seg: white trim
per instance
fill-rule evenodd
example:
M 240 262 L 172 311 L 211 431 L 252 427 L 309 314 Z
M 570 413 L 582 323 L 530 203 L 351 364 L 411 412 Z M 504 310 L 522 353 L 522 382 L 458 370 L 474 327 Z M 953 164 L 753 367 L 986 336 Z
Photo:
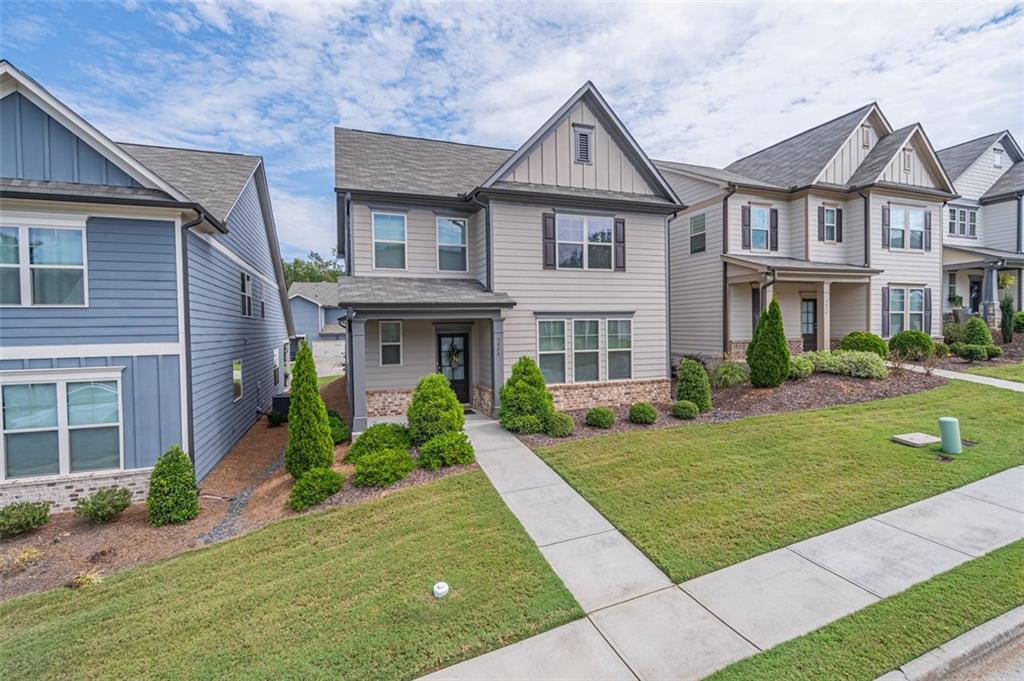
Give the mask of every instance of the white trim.
M 635 356 L 635 346 L 634 342 L 635 330 L 633 322 L 633 318 L 617 318 L 613 317 L 605 319 L 606 337 L 605 349 L 606 359 L 606 381 L 611 382 L 633 380 L 635 373 L 635 368 L 634 364 Z M 630 357 L 630 376 L 625 378 L 610 378 L 610 362 L 609 353 L 616 352 L 625 352 L 625 349 L 611 349 L 608 340 L 608 322 L 612 321 L 621 322 L 625 321 L 629 323 L 630 335 L 629 334 L 630 345 L 629 349 Z
M 238 383 L 239 389 L 237 397 L 233 397 L 233 403 L 236 403 L 244 397 L 244 364 L 242 358 L 232 360 L 231 365 L 231 375 L 232 393 L 234 394 L 235 377 L 234 372 L 234 365 L 238 363 Z
M 759 252 L 771 252 L 771 211 L 774 209 L 772 204 L 749 203 L 750 217 L 750 246 L 748 250 Z M 754 213 L 757 209 L 766 211 L 767 217 L 767 223 L 764 229 L 754 227 Z M 754 231 L 762 231 L 766 234 L 765 241 L 765 245 L 763 248 L 755 246 Z
M 184 351 L 184 342 L 159 342 L 149 343 L 97 344 L 29 345 L 23 346 L 9 345 L 0 347 L 0 360 L 76 358 L 85 357 L 118 357 L 129 356 L 182 355 Z
M 613 272 L 615 267 L 614 240 L 615 216 L 581 214 L 581 213 L 564 212 L 555 214 L 555 264 L 557 270 L 578 271 Z M 561 217 L 579 218 L 582 223 L 582 241 L 564 241 L 559 238 L 559 221 Z M 559 247 L 562 243 L 572 245 L 581 245 L 583 258 L 582 267 L 578 268 L 561 266 L 559 254 Z M 588 232 L 590 219 L 611 220 L 611 232 L 612 240 L 606 243 L 600 242 L 590 242 Z M 589 249 L 591 245 L 609 248 L 609 267 L 590 267 L 589 258 Z
M 275 290 L 279 290 L 275 280 L 265 275 L 255 266 L 249 263 L 240 257 L 227 247 L 208 234 L 193 232 L 196 236 L 205 241 L 213 248 L 237 265 L 244 268 L 248 269 L 252 275 L 264 282 Z
M 535 337 L 536 359 L 539 369 L 541 364 L 540 359 L 542 354 L 548 354 L 552 355 L 561 354 L 563 358 L 563 367 L 564 379 L 562 383 L 554 383 L 550 385 L 572 384 L 567 354 L 570 350 L 570 338 L 568 330 L 568 320 L 565 318 L 542 319 L 538 318 L 535 324 Z M 559 322 L 563 324 L 563 349 L 560 351 L 540 351 L 540 323 Z M 543 368 L 541 372 L 543 376 Z
M 600 317 L 585 317 L 575 318 L 572 318 L 572 332 L 571 341 L 573 361 L 572 364 L 572 384 L 580 384 L 597 383 L 601 382 L 601 348 L 602 350 L 601 339 L 602 324 Z M 577 322 L 593 322 L 597 324 L 597 332 L 598 348 L 591 350 L 582 350 L 578 351 L 575 346 L 575 341 L 577 336 L 575 326 Z M 577 366 L 576 355 L 578 352 L 583 353 L 591 353 L 596 354 L 598 362 L 597 366 L 598 372 L 597 378 L 592 380 L 578 380 L 575 374 Z M 539 336 L 538 338 L 538 351 L 539 349 Z
M 409 260 L 408 237 L 408 218 L 406 213 L 384 211 L 378 210 L 371 210 L 371 261 L 373 270 L 390 271 L 408 271 Z M 403 222 L 403 235 L 404 237 L 402 241 L 390 240 L 377 240 L 375 233 L 375 228 L 374 219 L 377 214 L 397 217 L 401 217 Z M 375 246 L 378 243 L 402 244 L 403 248 L 403 267 L 399 268 L 389 267 L 378 267 L 376 263 L 376 251 Z
M 435 241 L 436 271 L 440 273 L 465 273 L 469 272 L 469 255 L 470 251 L 469 244 L 469 219 L 462 217 L 439 215 L 435 217 Z M 463 223 L 464 231 L 464 241 L 462 245 L 465 255 L 465 268 L 461 270 L 447 269 L 440 268 L 440 249 L 442 245 L 449 247 L 456 246 L 455 244 L 441 244 L 440 239 L 440 220 L 458 221 Z
M 185 307 L 187 303 L 187 294 L 185 287 L 183 253 L 183 234 L 181 217 L 177 216 L 174 221 L 175 260 L 176 278 L 177 327 L 178 351 L 165 354 L 177 354 L 179 358 L 179 383 L 182 444 L 185 449 L 189 447 L 191 426 L 188 409 L 190 388 L 188 380 L 187 351 L 185 344 L 186 333 L 185 322 Z
M 378 320 L 378 326 L 377 330 L 378 336 L 378 362 L 380 367 L 400 367 L 404 366 L 404 327 L 402 321 L 398 320 Z M 390 341 L 386 343 L 383 340 L 383 333 L 381 328 L 383 324 L 399 324 L 399 340 L 397 343 Z M 387 364 L 383 363 L 383 345 L 393 346 L 397 345 L 399 349 L 399 362 L 396 364 Z
M 322 307 L 322 305 L 316 301 L 304 295 L 300 294 L 291 294 L 288 299 L 291 300 L 294 298 L 300 298 L 320 307 Z
M 241 307 L 240 312 L 242 318 L 250 319 L 253 318 L 253 307 L 254 301 L 252 281 L 252 275 L 248 272 L 243 270 L 239 272 L 240 276 L 239 282 L 241 285 L 238 291 L 240 296 L 239 301 Z
M 869 109 L 861 119 L 851 135 L 859 134 L 860 130 L 872 113 L 876 113 L 883 124 L 884 136 L 880 130 L 876 132 L 878 140 L 894 131 L 891 125 L 879 108 L 876 103 L 872 103 Z M 832 164 L 835 159 L 846 147 L 850 137 L 848 136 L 836 149 L 834 153 L 822 167 L 814 180 L 819 181 L 821 177 Z
M 89 308 L 88 247 L 87 220 L 84 216 L 70 216 L 58 214 L 37 214 L 4 211 L 0 216 L 0 226 L 18 230 L 18 262 L 20 294 L 21 299 L 19 304 L 0 304 L 0 308 Z M 31 264 L 29 231 L 33 229 L 78 231 L 81 237 L 82 265 L 61 265 Z M 31 273 L 32 269 L 65 269 L 82 271 L 83 302 L 79 304 L 34 304 Z M 13 269 L 15 265 L 4 266 Z

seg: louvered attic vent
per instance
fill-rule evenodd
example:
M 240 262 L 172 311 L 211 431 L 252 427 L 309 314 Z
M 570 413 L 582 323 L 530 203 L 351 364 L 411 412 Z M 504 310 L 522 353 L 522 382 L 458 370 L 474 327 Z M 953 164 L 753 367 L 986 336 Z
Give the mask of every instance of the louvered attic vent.
M 592 163 L 593 128 L 586 126 L 573 126 L 575 142 L 575 161 L 578 163 Z

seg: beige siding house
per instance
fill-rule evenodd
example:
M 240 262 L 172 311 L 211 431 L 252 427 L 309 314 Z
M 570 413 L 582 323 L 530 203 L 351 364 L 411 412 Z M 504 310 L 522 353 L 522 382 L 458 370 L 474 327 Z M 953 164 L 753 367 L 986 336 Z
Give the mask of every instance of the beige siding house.
M 619 404 L 641 400 L 664 401 L 670 399 L 667 225 L 669 217 L 683 207 L 678 196 L 591 83 L 587 83 L 516 151 L 338 128 L 335 132 L 339 248 L 350 268 L 336 286 L 337 306 L 346 309 L 351 405 L 354 431 L 361 432 L 370 418 L 404 414 L 415 385 L 424 375 L 441 371 L 465 405 L 493 415 L 499 403 L 498 390 L 521 355 L 539 363 L 560 409 Z
M 692 353 L 714 358 L 743 357 L 761 312 L 773 297 L 779 301 L 790 350 L 829 349 L 851 330 L 868 330 L 887 337 L 907 327 L 939 335 L 942 306 L 932 301 L 942 288 L 942 236 L 940 226 L 945 202 L 956 196 L 953 187 L 921 127 L 915 124 L 895 131 L 874 102 L 741 159 L 722 169 L 668 161 L 654 162 L 687 206 L 670 221 L 671 356 L 675 359 Z

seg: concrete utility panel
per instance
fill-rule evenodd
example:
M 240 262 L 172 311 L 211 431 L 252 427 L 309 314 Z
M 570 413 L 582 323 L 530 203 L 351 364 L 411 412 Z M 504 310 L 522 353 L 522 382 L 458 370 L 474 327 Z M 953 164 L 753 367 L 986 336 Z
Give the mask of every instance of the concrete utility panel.
M 891 440 L 897 443 L 913 447 L 923 447 L 940 443 L 940 438 L 923 433 L 909 433 L 892 436 Z

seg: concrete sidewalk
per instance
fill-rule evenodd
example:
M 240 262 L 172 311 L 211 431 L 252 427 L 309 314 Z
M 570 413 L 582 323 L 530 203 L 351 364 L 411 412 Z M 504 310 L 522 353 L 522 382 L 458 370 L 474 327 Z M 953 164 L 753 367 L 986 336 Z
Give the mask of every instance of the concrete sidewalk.
M 1024 383 L 1017 382 L 980 375 L 935 368 L 931 370 L 934 375 L 949 379 L 960 380 L 981 384 L 1017 392 L 1024 392 Z M 904 369 L 918 373 L 928 373 L 928 370 L 918 365 L 910 365 L 908 364 L 903 366 Z
M 676 585 L 519 440 L 485 417 L 468 416 L 465 430 L 476 448 L 479 465 L 587 614 L 586 618 L 429 675 L 428 679 L 699 679 L 730 663 L 810 631 L 984 553 L 1024 537 L 1024 467 L 1018 467 L 963 487 Z

